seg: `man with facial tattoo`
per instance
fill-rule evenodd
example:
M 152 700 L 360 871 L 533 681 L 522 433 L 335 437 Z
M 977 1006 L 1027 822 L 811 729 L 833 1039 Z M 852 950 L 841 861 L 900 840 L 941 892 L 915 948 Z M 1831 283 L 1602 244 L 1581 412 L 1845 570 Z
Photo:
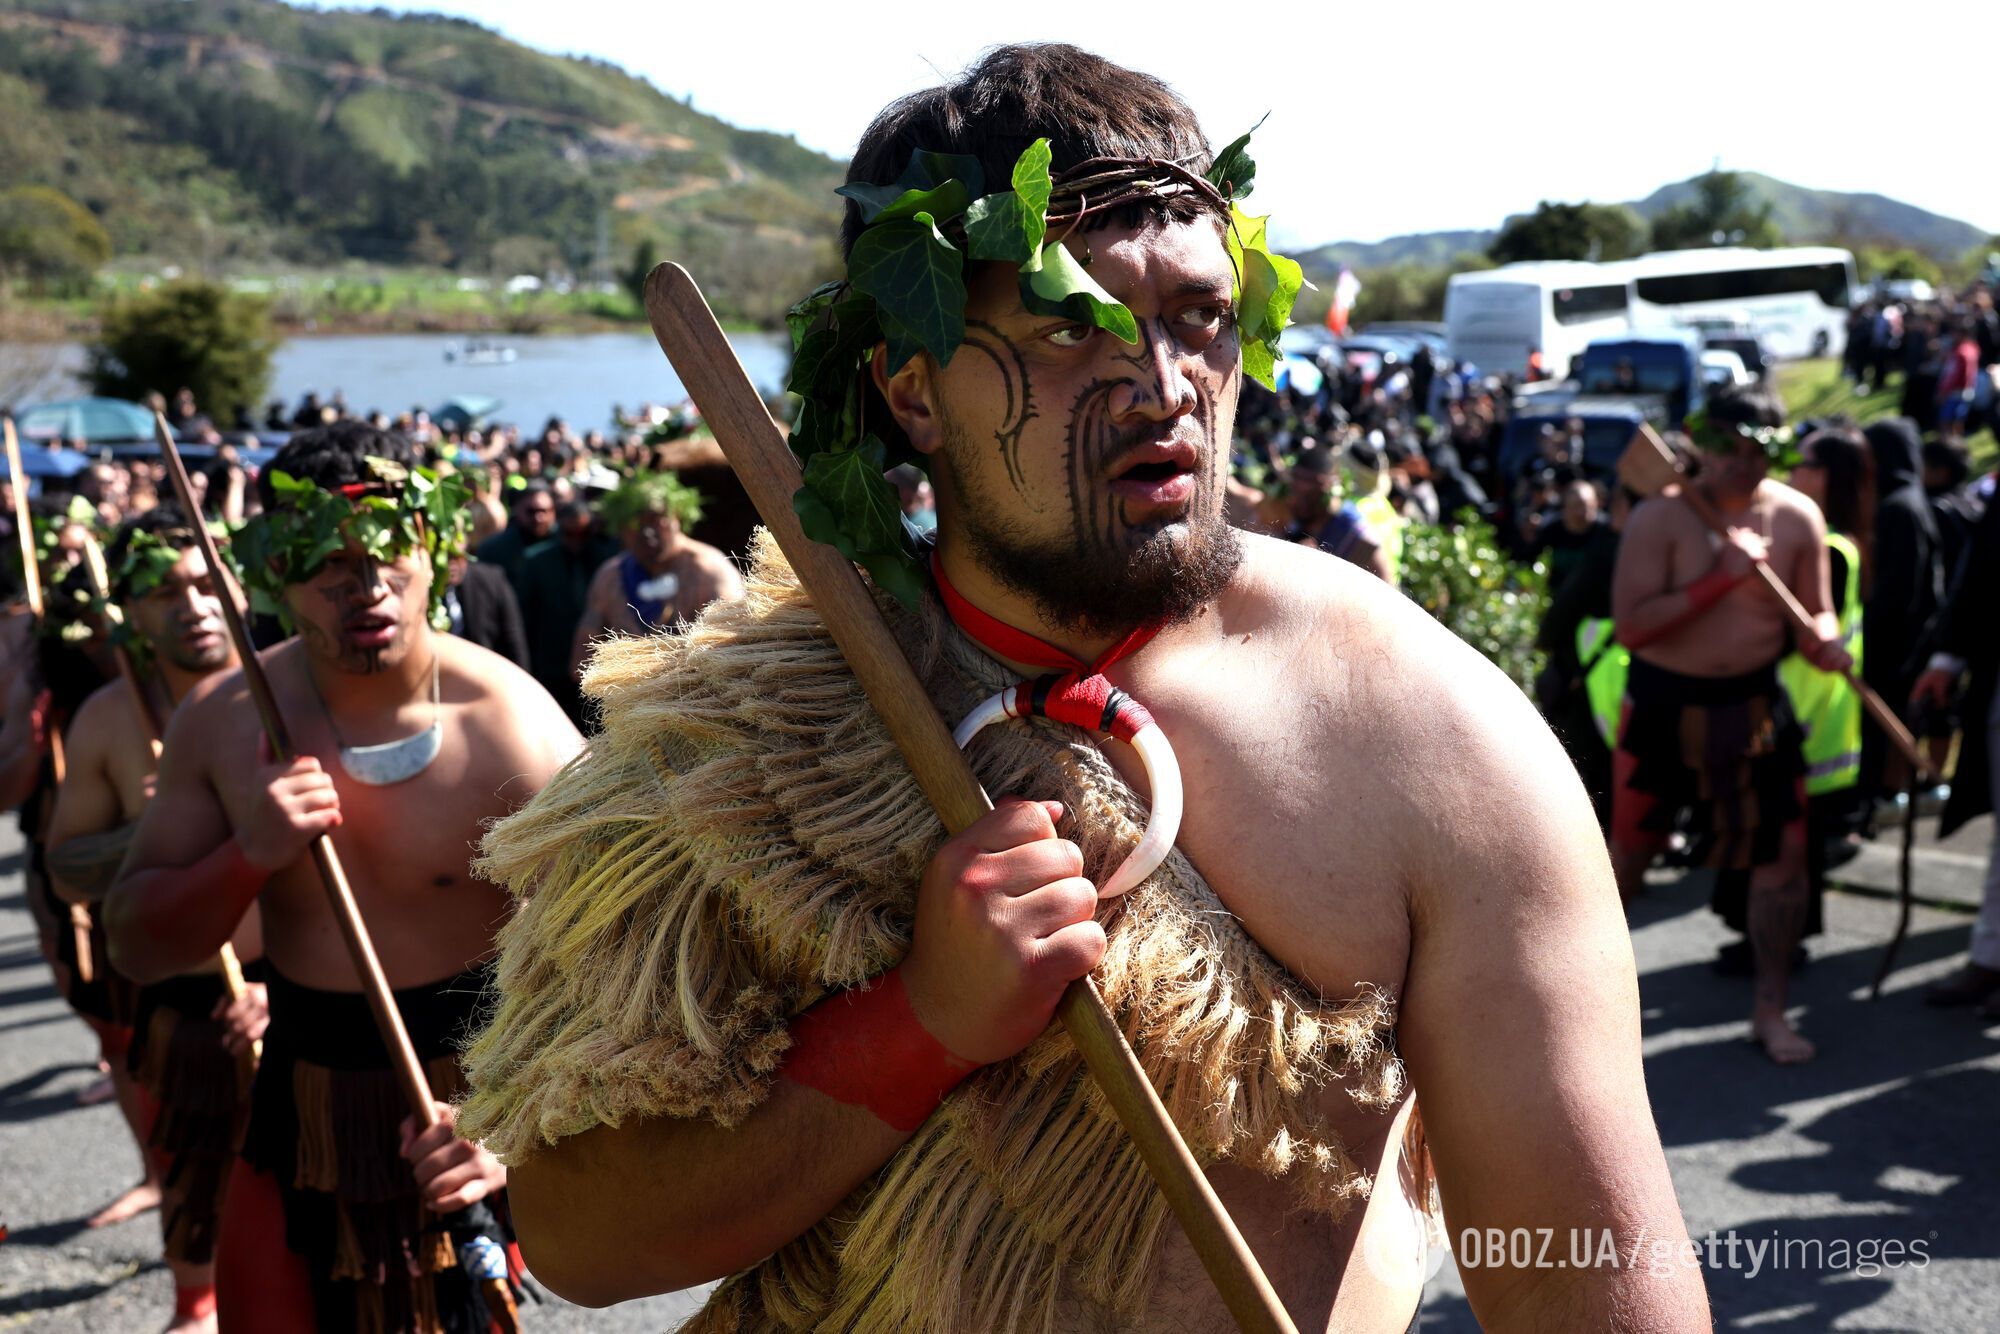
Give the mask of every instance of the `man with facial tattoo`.
M 155 787 L 161 722 L 236 663 L 218 599 L 224 595 L 202 557 L 195 535 L 176 507 L 162 505 L 124 523 L 106 550 L 111 595 L 122 608 L 140 671 L 98 689 L 79 710 L 68 736 L 68 774 L 55 803 L 46 862 L 58 896 L 94 906 L 110 888 Z M 215 1329 L 214 1253 L 222 1198 L 247 1112 L 253 1044 L 266 1021 L 263 985 L 252 982 L 232 1001 L 219 955 L 186 972 L 138 988 L 128 1068 L 138 1090 L 146 1147 L 160 1182 L 164 1255 L 176 1289 L 170 1332 Z M 261 951 L 254 908 L 245 914 L 232 942 L 239 959 L 254 962 Z
M 1051 1014 L 1067 985 L 1089 972 L 1299 1329 L 1395 1331 L 1413 1324 L 1435 1183 L 1449 1229 L 1592 1229 L 1622 1249 L 1686 1241 L 1640 1072 L 1636 971 L 1591 808 L 1558 744 L 1509 681 L 1376 577 L 1309 546 L 1237 533 L 1222 518 L 1230 439 L 1245 363 L 1227 198 L 1203 179 L 1211 152 L 1188 107 L 1160 82 L 1067 46 L 1013 46 L 881 113 L 853 156 L 853 197 L 893 204 L 927 161 L 975 159 L 990 191 L 1029 181 L 1045 139 L 1054 186 L 1039 273 L 1084 271 L 1137 328 L 1128 342 L 1083 308 L 1031 309 L 1016 262 L 966 260 L 962 339 L 949 359 L 874 346 L 859 420 L 908 442 L 936 486 L 937 539 L 915 604 L 883 602 L 919 677 L 952 724 L 1004 691 L 1010 715 L 967 748 L 996 809 L 947 839 L 777 551 L 759 550 L 745 602 L 712 609 L 684 636 L 600 647 L 584 683 L 606 712 L 592 752 L 486 839 L 486 867 L 525 898 L 502 955 L 500 1008 L 473 1048 L 466 1121 L 508 1160 L 524 1250 L 540 1278 L 571 1299 L 598 1305 L 729 1276 L 688 1330 L 1228 1330 L 1234 1324 Z M 1473 1312 L 1491 1329 L 1708 1328 L 1700 1277 L 1687 1263 L 1546 1269 L 1498 1255 L 1464 1273 Z M 1099 739 L 1098 710 L 1115 737 L 1163 730 L 1190 781 L 1175 849 L 1130 894 L 1099 901 L 1119 857 L 1140 843 L 1148 772 L 1124 740 Z M 849 203 L 850 278 L 863 269 L 871 223 Z
M 580 745 L 575 730 L 534 680 L 499 656 L 435 629 L 434 568 L 457 550 L 458 531 L 433 533 L 415 503 L 412 448 L 399 434 L 345 421 L 295 435 L 259 476 L 266 529 L 238 537 L 239 554 L 262 553 L 245 583 L 277 605 L 298 634 L 260 655 L 298 755 L 275 762 L 242 676 L 234 673 L 175 711 L 158 784 L 106 906 L 115 959 L 148 983 L 200 966 L 229 938 L 253 903 L 262 917 L 270 1012 L 243 1150 L 224 1204 L 216 1277 L 222 1330 L 484 1330 L 488 1324 L 476 1284 L 439 1226 L 441 1217 L 484 1202 L 504 1222 L 505 1170 L 477 1145 L 455 1135 L 453 1107 L 440 1101 L 436 1126 L 416 1133 L 307 848 L 322 833 L 331 838 L 435 1096 L 447 1100 L 462 1086 L 454 1053 L 480 1003 L 495 935 L 511 909 L 505 894 L 467 871 L 482 826 L 534 794 Z M 332 545 L 318 537 L 321 521 L 343 512 Z

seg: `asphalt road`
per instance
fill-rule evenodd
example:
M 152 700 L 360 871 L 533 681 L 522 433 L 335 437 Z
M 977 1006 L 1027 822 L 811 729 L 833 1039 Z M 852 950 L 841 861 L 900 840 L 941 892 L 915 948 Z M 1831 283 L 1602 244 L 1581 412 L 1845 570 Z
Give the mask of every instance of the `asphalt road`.
M 1719 1327 L 1734 1329 L 1982 1331 L 2000 1329 L 2000 1223 L 1992 1206 L 2000 1191 L 1995 1109 L 2000 1106 L 2000 1026 L 1921 1006 L 1920 989 L 1963 957 L 1971 920 L 1962 907 L 1919 907 L 1900 963 L 1879 1002 L 1865 995 L 1896 910 L 1867 879 L 1890 852 L 1877 849 L 1855 874 L 1857 890 L 1828 896 L 1828 929 L 1794 988 L 1805 1029 L 1820 1044 L 1821 1058 L 1804 1068 L 1777 1069 L 1745 1040 L 1748 981 L 1716 976 L 1710 962 L 1724 932 L 1708 911 L 1702 877 L 1661 874 L 1634 913 L 1649 1088 L 1686 1219 L 1694 1237 L 1718 1236 L 1707 1281 Z M 74 1096 L 93 1076 L 94 1043 L 53 994 L 21 895 L 19 844 L 10 821 L 0 821 L 0 1224 L 0 1328 L 46 1331 L 149 1331 L 161 1328 L 172 1297 L 153 1216 L 92 1233 L 81 1221 L 138 1175 L 136 1154 L 113 1107 L 78 1108 Z M 530 1311 L 535 1331 L 662 1331 L 694 1307 L 693 1296 L 675 1295 L 596 1312 L 555 1304 Z M 1947 848 L 1920 851 L 1917 880 L 1925 897 L 1955 905 L 1991 827 L 1983 822 Z M 1476 1330 L 1454 1263 L 1440 1253 L 1420 1328 L 1426 1331 Z M 1862 1248 L 1900 1256 L 1896 1269 L 1854 1263 Z M 1767 1247 L 1755 1273 L 1750 1245 Z

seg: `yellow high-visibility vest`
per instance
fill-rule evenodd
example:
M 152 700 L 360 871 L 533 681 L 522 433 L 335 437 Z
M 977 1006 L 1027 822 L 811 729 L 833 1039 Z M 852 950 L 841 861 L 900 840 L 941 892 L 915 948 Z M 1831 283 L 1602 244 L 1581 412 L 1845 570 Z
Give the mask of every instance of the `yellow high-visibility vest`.
M 1858 693 L 1844 676 L 1817 670 L 1796 652 L 1779 663 L 1778 674 L 1805 735 L 1802 749 L 1807 766 L 1806 788 L 1808 795 L 1822 795 L 1855 786 L 1859 778 L 1863 708 Z M 1860 594 L 1860 556 L 1856 544 L 1843 534 L 1828 531 L 1828 546 L 1841 553 L 1846 563 L 1846 580 L 1841 595 L 1839 625 L 1844 646 L 1853 658 L 1856 675 L 1860 673 L 1863 659 L 1862 600 Z
M 1388 572 L 1387 581 L 1392 587 L 1399 585 L 1401 559 L 1403 548 L 1403 528 L 1406 521 L 1397 511 L 1386 496 L 1377 494 L 1360 497 L 1354 502 L 1364 521 L 1375 534 L 1385 556 Z
M 1614 622 L 1609 618 L 1585 618 L 1579 622 L 1576 632 L 1577 657 L 1584 670 L 1584 686 L 1596 728 L 1608 748 L 1616 748 L 1631 657 L 1628 649 L 1616 641 Z

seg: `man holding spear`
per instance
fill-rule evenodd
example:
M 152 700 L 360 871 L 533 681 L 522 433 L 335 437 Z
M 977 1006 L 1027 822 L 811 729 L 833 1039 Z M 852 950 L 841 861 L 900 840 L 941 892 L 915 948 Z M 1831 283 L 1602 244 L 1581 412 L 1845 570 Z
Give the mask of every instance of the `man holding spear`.
M 1703 466 L 1678 494 L 1651 498 L 1635 509 L 1624 531 L 1614 576 L 1613 614 L 1619 640 L 1632 651 L 1625 722 L 1615 757 L 1611 848 L 1622 892 L 1633 896 L 1682 808 L 1689 810 L 1713 867 L 1751 873 L 1746 919 L 1755 970 L 1752 1036 L 1780 1065 L 1809 1061 L 1815 1048 L 1791 1023 L 1785 1011 L 1792 961 L 1809 909 L 1804 740 L 1778 676 L 1777 665 L 1792 647 L 1815 669 L 1844 673 L 1852 666 L 1831 601 L 1825 519 L 1810 499 L 1765 475 L 1772 462 L 1786 456 L 1791 440 L 1781 405 L 1769 389 L 1755 388 L 1718 395 L 1688 429 Z M 1795 626 L 1783 601 L 1753 577 L 1765 562 L 1802 608 L 1806 621 Z M 1712 532 L 1704 514 L 1718 515 L 1727 535 Z
M 487 1201 L 497 1205 L 505 1171 L 479 1147 L 455 1135 L 448 1103 L 427 1130 L 409 1117 L 387 1042 L 379 1036 L 321 876 L 326 863 L 351 868 L 351 889 L 429 1087 L 447 1098 L 461 1086 L 454 1053 L 482 999 L 494 931 L 509 912 L 504 895 L 467 875 L 467 857 L 483 825 L 535 793 L 581 744 L 573 728 L 533 679 L 496 655 L 434 629 L 442 567 L 462 544 L 458 493 L 417 470 L 407 440 L 349 421 L 297 434 L 258 477 L 265 515 L 238 537 L 237 552 L 257 606 L 284 616 L 299 634 L 261 655 L 260 668 L 297 756 L 279 763 L 250 700 L 249 665 L 178 709 L 169 730 L 160 780 L 106 909 L 115 957 L 145 982 L 183 972 L 212 956 L 255 902 L 262 916 L 270 1012 L 241 1165 L 231 1177 L 216 1268 L 223 1330 L 485 1330 L 490 1315 L 439 1217 Z M 326 834 L 338 861 L 313 851 Z
M 486 840 L 484 867 L 524 899 L 504 937 L 500 1010 L 475 1045 L 464 1125 L 509 1159 L 524 1242 L 538 1274 L 571 1298 L 601 1304 L 730 1274 L 691 1329 L 1225 1329 L 1231 1319 L 1052 1014 L 1070 982 L 1088 973 L 1299 1328 L 1400 1331 L 1413 1321 L 1432 1162 L 1453 1229 L 1548 1229 L 1559 1245 L 1608 1237 L 1619 1261 L 1553 1265 L 1489 1254 L 1465 1273 L 1474 1310 L 1490 1328 L 1707 1328 L 1705 1309 L 1642 1085 L 1633 961 L 1590 808 L 1557 746 L 1516 689 L 1404 599 L 1324 553 L 1233 533 L 1221 515 L 1239 377 L 1266 375 L 1299 275 L 1265 248 L 1263 223 L 1235 209 L 1254 171 L 1239 141 L 1213 160 L 1188 108 L 1159 82 L 1066 46 L 999 48 L 957 82 L 895 103 L 868 132 L 849 172 L 848 279 L 806 302 L 797 331 L 804 530 L 866 564 L 927 693 L 951 720 L 993 721 L 969 753 L 997 807 L 949 840 L 783 557 L 762 546 L 743 602 L 712 607 L 684 636 L 610 643 L 586 677 L 606 725 L 592 752 Z M 891 445 L 931 471 L 940 513 L 934 554 L 907 548 L 885 469 Z M 1170 736 L 1192 783 L 1184 821 L 1114 899 L 1182 785 L 1155 733 Z
M 225 593 L 207 566 L 189 524 L 174 506 L 160 506 L 124 522 L 109 546 L 107 606 L 121 608 L 130 640 L 118 645 L 122 680 L 102 686 L 80 709 L 69 733 L 68 772 L 51 821 L 47 864 L 58 895 L 72 902 L 96 904 L 110 887 L 155 786 L 162 719 L 236 663 L 218 603 Z M 139 988 L 128 1068 L 143 1092 L 145 1142 L 160 1180 L 165 1258 L 175 1280 L 175 1312 L 169 1331 L 212 1330 L 215 1326 L 214 1249 L 223 1194 L 247 1114 L 253 1045 L 266 1021 L 263 985 L 235 983 L 243 994 L 235 997 L 219 956 L 204 967 Z M 236 931 L 235 952 L 253 960 L 259 952 L 254 908 Z M 153 670 L 136 671 L 140 659 Z

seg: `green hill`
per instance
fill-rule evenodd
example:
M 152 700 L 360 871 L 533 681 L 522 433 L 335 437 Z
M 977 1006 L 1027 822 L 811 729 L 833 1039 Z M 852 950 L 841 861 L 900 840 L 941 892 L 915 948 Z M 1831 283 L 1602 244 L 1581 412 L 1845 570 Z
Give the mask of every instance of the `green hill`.
M 1772 202 L 1773 217 L 1789 244 L 1829 243 L 1914 250 L 1946 265 L 1957 261 L 1986 239 L 1986 234 L 1973 225 L 1875 194 L 1814 190 L 1748 171 L 1737 173 L 1755 197 Z M 1357 269 L 1405 265 L 1436 266 L 1463 252 L 1483 253 L 1497 234 L 1497 229 L 1407 234 L 1369 243 L 1347 241 L 1316 247 L 1297 257 L 1314 282 L 1336 274 L 1343 263 Z M 1696 183 L 1693 179 L 1664 186 L 1629 206 L 1649 221 L 1664 210 L 1692 199 Z
M 833 266 L 840 164 L 783 136 L 739 129 L 700 113 L 608 63 L 537 53 L 468 21 L 437 16 L 300 10 L 269 0 L 0 0 L 0 181 L 55 186 L 92 209 L 122 255 L 214 268 L 328 264 L 351 258 L 381 265 L 451 266 L 477 275 L 554 270 L 601 278 L 625 266 L 644 239 L 697 271 L 723 315 L 768 320 Z

